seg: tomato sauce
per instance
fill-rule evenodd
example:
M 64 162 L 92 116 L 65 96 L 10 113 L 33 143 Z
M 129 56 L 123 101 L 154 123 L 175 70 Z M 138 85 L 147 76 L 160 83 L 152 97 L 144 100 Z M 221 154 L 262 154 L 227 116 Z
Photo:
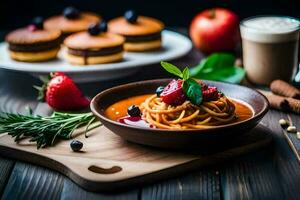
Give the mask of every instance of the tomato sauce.
M 144 95 L 141 95 L 128 98 L 115 103 L 110 106 L 106 109 L 105 114 L 109 119 L 130 125 L 135 125 L 141 127 L 152 127 L 149 124 L 139 117 L 129 117 L 127 113 L 127 108 L 132 105 L 137 105 L 137 106 L 144 102 L 147 98 L 153 95 L 154 94 L 148 94 Z M 231 99 L 231 100 L 235 105 L 236 109 L 235 112 L 237 117 L 238 118 L 230 123 L 234 122 L 243 121 L 252 117 L 253 116 L 253 112 L 249 105 L 239 100 L 235 100 Z

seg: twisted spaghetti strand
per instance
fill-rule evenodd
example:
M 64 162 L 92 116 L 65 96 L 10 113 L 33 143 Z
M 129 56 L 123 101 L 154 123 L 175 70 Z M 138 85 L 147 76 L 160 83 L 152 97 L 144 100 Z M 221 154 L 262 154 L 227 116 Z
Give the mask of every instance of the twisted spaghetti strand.
M 168 105 L 155 95 L 153 95 L 148 98 L 142 103 L 140 107 L 142 111 L 144 119 L 149 123 L 158 128 L 169 129 L 186 129 L 191 128 L 195 129 L 217 125 L 223 124 L 231 121 L 236 118 L 235 111 L 235 105 L 225 96 L 220 97 L 219 99 L 215 101 L 205 102 L 199 106 L 194 105 L 189 101 L 185 101 L 182 105 L 174 106 Z

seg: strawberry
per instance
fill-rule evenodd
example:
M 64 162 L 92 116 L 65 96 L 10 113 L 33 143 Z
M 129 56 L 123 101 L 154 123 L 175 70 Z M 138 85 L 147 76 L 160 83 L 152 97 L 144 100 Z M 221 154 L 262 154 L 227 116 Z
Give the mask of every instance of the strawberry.
M 47 81 L 46 79 L 42 80 L 45 84 L 41 87 L 34 87 L 39 90 L 39 98 L 37 99 L 42 99 L 46 101 L 51 107 L 57 110 L 77 110 L 85 108 L 89 105 L 89 101 L 83 94 L 77 86 L 73 81 L 73 80 L 63 73 L 61 72 L 56 72 L 51 75 L 51 79 Z
M 216 87 L 209 86 L 207 87 L 203 87 L 202 90 L 203 101 L 208 102 L 206 101 L 210 101 L 217 100 L 219 97 L 219 93 Z
M 162 101 L 168 104 L 173 105 L 179 105 L 183 103 L 186 99 L 186 97 L 184 93 L 182 88 L 183 82 L 182 80 L 172 80 L 165 88 L 161 94 L 160 95 L 161 99 L 162 97 Z
M 208 85 L 206 84 L 202 81 L 201 80 L 197 80 L 197 83 L 201 85 L 202 90 L 207 90 L 208 89 Z

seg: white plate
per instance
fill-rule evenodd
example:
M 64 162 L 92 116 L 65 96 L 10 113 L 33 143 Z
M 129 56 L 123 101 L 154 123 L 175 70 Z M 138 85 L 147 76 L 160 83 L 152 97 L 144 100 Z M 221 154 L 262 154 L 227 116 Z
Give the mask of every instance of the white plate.
M 161 50 L 157 51 L 138 53 L 125 53 L 124 60 L 116 63 L 103 64 L 80 66 L 70 65 L 67 61 L 63 59 L 63 51 L 59 52 L 58 59 L 50 61 L 38 63 L 32 63 L 20 62 L 10 59 L 7 49 L 7 42 L 0 43 L 0 67 L 11 70 L 27 72 L 35 76 L 45 75 L 57 71 L 64 72 L 73 78 L 74 82 L 86 82 L 106 80 L 123 77 L 133 73 L 140 69 L 146 65 L 158 63 L 163 60 L 169 60 L 181 57 L 189 52 L 192 47 L 192 43 L 187 37 L 175 32 L 164 30 L 162 33 L 163 48 Z

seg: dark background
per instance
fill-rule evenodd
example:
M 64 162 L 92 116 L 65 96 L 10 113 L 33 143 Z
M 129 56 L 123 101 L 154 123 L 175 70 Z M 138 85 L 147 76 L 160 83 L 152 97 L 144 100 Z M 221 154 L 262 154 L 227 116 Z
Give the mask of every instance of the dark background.
M 71 5 L 76 7 L 81 10 L 87 10 L 96 12 L 108 20 L 112 18 L 123 14 L 126 9 L 134 9 L 141 14 L 155 17 L 160 19 L 165 22 L 166 26 L 180 26 L 187 27 L 195 14 L 204 9 L 216 6 L 228 8 L 238 14 L 241 19 L 254 15 L 267 14 L 272 14 L 287 15 L 295 17 L 299 17 L 300 13 L 300 0 L 168 0 L 170 1 L 164 0 L 0 0 L 0 20 L 1 30 L 7 30 L 26 25 L 33 17 L 39 15 L 46 17 L 61 13 L 64 7 Z

